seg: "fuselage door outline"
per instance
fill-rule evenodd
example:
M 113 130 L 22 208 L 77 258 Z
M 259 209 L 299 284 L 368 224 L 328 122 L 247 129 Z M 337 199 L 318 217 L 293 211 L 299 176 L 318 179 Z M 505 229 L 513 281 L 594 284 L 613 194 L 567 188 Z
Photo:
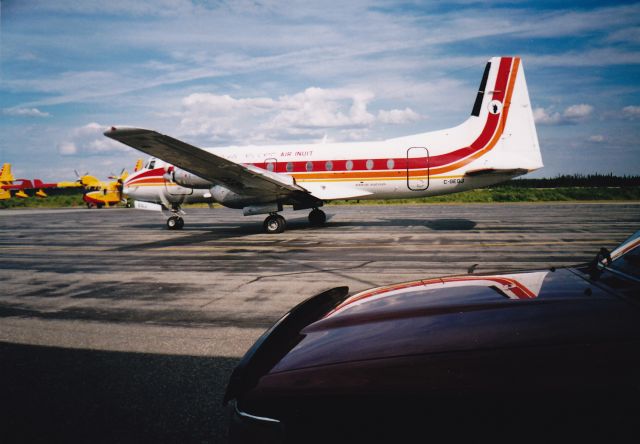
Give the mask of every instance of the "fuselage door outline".
M 429 188 L 429 153 L 427 147 L 412 147 L 407 150 L 407 166 L 406 170 L 407 174 L 407 187 L 413 191 L 423 191 Z

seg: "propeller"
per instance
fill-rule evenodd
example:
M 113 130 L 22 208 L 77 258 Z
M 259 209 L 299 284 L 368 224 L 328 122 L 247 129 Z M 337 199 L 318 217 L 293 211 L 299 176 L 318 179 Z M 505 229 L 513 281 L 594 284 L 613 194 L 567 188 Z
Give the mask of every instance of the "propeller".
M 126 202 L 126 200 L 123 194 L 124 181 L 125 181 L 129 174 L 127 172 L 125 168 L 123 168 L 118 176 L 114 178 L 117 180 L 116 190 L 117 188 L 118 195 L 121 202 Z

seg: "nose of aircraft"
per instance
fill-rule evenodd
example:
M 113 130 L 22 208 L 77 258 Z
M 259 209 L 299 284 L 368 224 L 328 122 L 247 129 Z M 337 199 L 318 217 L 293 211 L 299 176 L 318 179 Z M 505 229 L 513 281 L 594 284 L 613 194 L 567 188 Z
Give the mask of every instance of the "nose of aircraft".
M 138 174 L 134 174 L 132 175 L 131 175 L 125 179 L 122 185 L 123 185 L 122 191 L 124 194 L 128 194 L 132 192 L 133 192 L 136 187 L 132 187 L 131 184 L 132 179 L 134 179 L 137 175 Z

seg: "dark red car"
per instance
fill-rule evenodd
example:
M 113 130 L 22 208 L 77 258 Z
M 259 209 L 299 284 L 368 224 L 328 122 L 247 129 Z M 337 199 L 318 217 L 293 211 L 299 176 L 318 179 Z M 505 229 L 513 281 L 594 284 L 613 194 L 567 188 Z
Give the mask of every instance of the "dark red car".
M 368 290 L 349 296 L 347 287 L 335 288 L 311 298 L 291 310 L 256 342 L 233 372 L 225 399 L 233 408 L 229 435 L 233 443 L 383 442 L 419 442 L 499 439 L 604 439 L 608 442 L 638 437 L 640 428 L 640 257 L 640 231 L 611 253 L 603 248 L 592 263 L 574 267 L 498 275 L 470 275 L 421 280 Z

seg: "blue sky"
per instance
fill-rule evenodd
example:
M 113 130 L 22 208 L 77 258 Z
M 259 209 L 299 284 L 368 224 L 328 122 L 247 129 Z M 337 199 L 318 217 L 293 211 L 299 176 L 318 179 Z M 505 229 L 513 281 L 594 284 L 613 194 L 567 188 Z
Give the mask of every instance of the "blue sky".
M 314 142 L 326 138 L 335 141 L 376 140 L 459 125 L 469 115 L 486 60 L 495 55 L 520 55 L 523 59 L 545 166 L 532 177 L 552 177 L 559 174 L 588 173 L 640 174 L 640 3 L 583 1 L 370 1 L 365 0 L 308 2 L 289 1 L 123 0 L 3 0 L 0 5 L 0 162 L 11 162 L 16 176 L 49 180 L 73 180 L 75 169 L 101 176 L 131 168 L 140 154 L 101 135 L 111 125 L 137 126 L 157 130 L 200 146 Z

